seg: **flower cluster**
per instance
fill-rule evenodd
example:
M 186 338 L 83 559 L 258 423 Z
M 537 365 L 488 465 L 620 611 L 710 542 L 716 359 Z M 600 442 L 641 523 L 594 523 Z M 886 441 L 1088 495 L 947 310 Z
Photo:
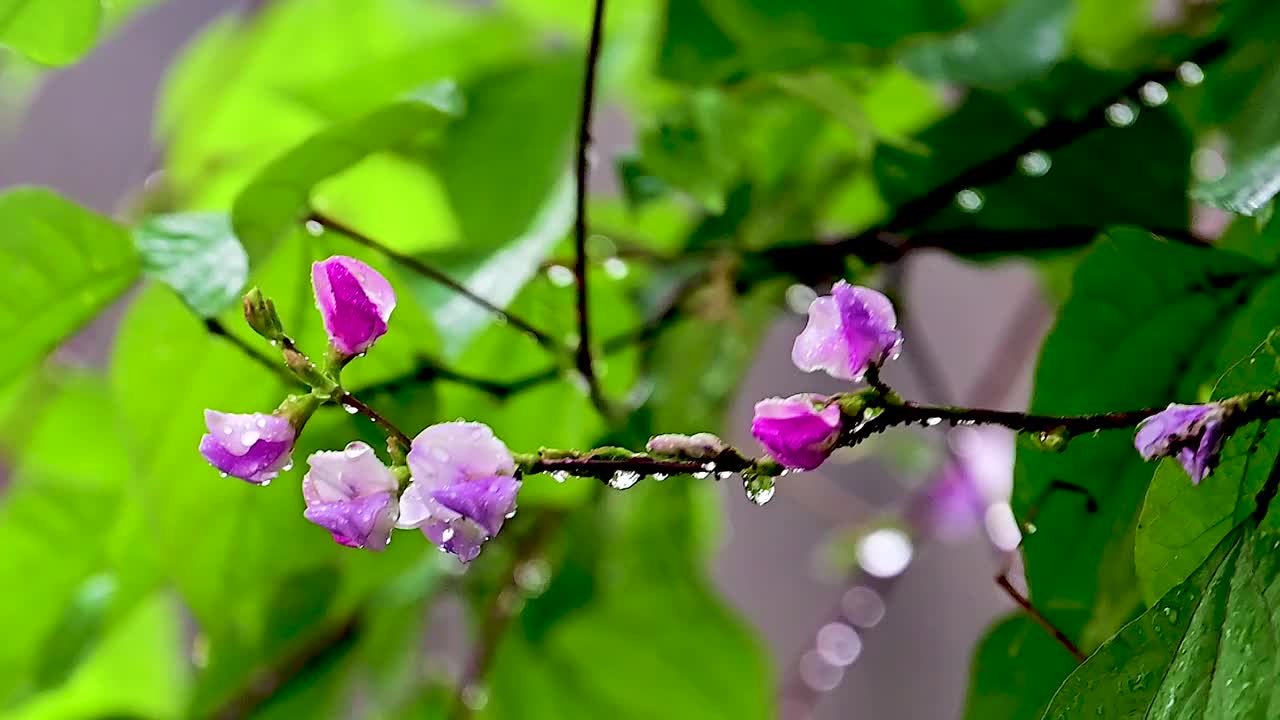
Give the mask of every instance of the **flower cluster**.
M 808 325 L 795 339 L 791 358 L 797 367 L 806 372 L 821 370 L 837 379 L 859 381 L 897 355 L 903 340 L 892 304 L 881 292 L 840 281 L 834 285 L 831 295 L 814 298 L 809 308 Z M 820 466 L 835 448 L 843 428 L 843 414 L 840 407 L 829 398 L 812 394 L 800 394 L 785 398 L 768 398 L 756 404 L 751 433 L 779 463 L 791 469 L 811 470 Z
M 328 530 L 341 545 L 379 551 L 387 546 L 394 528 L 420 529 L 429 540 L 466 563 L 478 556 L 482 545 L 500 531 L 506 519 L 514 515 L 520 483 L 512 452 L 483 424 L 458 421 L 429 426 L 413 439 L 407 453 L 392 451 L 393 465 L 385 465 L 370 445 L 353 441 L 345 449 L 313 453 L 307 460 L 309 468 L 301 483 L 306 519 Z M 273 306 L 255 290 L 245 297 L 246 317 L 253 328 L 274 342 L 283 343 L 290 369 L 315 388 L 310 395 L 289 397 L 273 414 L 235 414 L 206 410 L 207 432 L 200 441 L 200 453 L 222 473 L 262 486 L 292 467 L 292 450 L 308 419 L 323 402 L 335 400 L 341 368 L 353 358 L 365 354 L 385 332 L 397 299 L 389 282 L 373 268 L 353 258 L 338 256 L 313 264 L 312 279 L 317 304 L 330 342 L 329 362 L 319 369 L 296 350 L 281 328 Z
M 1145 460 L 1166 457 L 1176 458 L 1190 477 L 1193 483 L 1198 485 L 1216 466 L 1226 433 L 1225 422 L 1229 414 L 1228 407 L 1220 402 L 1198 405 L 1170 404 L 1167 409 L 1144 420 L 1138 427 L 1134 445 Z

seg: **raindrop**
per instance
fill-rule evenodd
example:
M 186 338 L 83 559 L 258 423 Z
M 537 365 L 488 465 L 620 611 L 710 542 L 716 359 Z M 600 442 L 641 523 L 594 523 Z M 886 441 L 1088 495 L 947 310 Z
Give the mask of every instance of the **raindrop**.
M 551 473 L 551 475 L 557 483 L 563 483 L 569 478 L 569 474 L 566 471 L 560 470 Z
M 489 698 L 488 692 L 482 685 L 476 684 L 469 684 L 461 691 L 461 701 L 472 711 L 480 711 L 486 706 Z
M 440 447 L 434 447 L 430 452 L 430 454 L 433 459 L 443 463 L 448 462 L 450 458 L 448 451 Z
M 219 475 L 221 478 L 225 478 L 229 477 L 228 473 L 224 472 L 220 472 Z
M 284 465 L 281 469 L 284 473 L 292 470 L 295 464 L 291 461 Z
M 446 543 L 453 539 L 456 531 L 452 528 L 445 528 L 441 533 L 441 543 Z
M 901 530 L 894 528 L 882 528 L 871 532 L 861 538 L 858 543 L 856 552 L 859 564 L 871 576 L 886 578 L 899 575 L 908 567 L 913 555 L 913 546 L 910 538 Z
M 814 289 L 804 284 L 796 283 L 788 287 L 785 293 L 785 298 L 787 306 L 792 312 L 802 315 L 807 314 L 809 308 L 811 304 L 818 296 Z
M 969 188 L 961 190 L 956 194 L 955 199 L 957 205 L 962 211 L 972 213 L 977 212 L 982 209 L 985 203 L 984 197 L 978 190 Z
M 862 649 L 862 642 L 857 632 L 847 624 L 840 622 L 834 622 L 826 624 L 818 631 L 816 639 L 816 649 L 825 661 L 835 666 L 844 667 L 852 664 L 860 654 Z
M 1179 65 L 1176 72 L 1178 78 L 1184 85 L 1193 86 L 1200 84 L 1204 79 L 1204 74 L 1202 68 L 1194 62 L 1187 61 Z
M 624 279 L 629 273 L 629 265 L 622 259 L 616 257 L 612 257 L 604 261 L 603 268 L 606 274 L 613 279 Z
M 1198 180 L 1206 182 L 1212 182 L 1220 179 L 1225 176 L 1227 168 L 1226 162 L 1221 152 L 1209 147 L 1202 147 L 1194 151 L 1192 155 L 1192 165 L 1193 173 Z
M 651 476 L 655 481 L 660 482 L 665 481 L 669 476 L 665 473 L 653 473 Z
M 1024 524 L 1024 530 L 1027 535 L 1031 535 L 1037 533 L 1038 527 L 1033 523 L 1028 522 Z
M 1111 104 L 1105 111 L 1105 115 L 1107 122 L 1116 127 L 1129 127 L 1137 120 L 1137 111 L 1136 107 L 1126 101 Z
M 842 667 L 833 665 L 825 660 L 815 649 L 805 653 L 800 660 L 798 669 L 801 678 L 808 687 L 817 692 L 828 692 L 838 687 L 843 678 L 844 671 Z
M 250 430 L 243 433 L 240 438 L 242 443 L 246 446 L 251 446 L 258 442 L 261 437 L 260 433 L 254 430 Z
M 567 287 L 575 283 L 575 277 L 573 271 L 562 265 L 557 264 L 547 267 L 546 274 L 550 282 L 557 287 Z
M 516 509 L 511 511 L 505 514 L 505 519 L 511 519 L 515 517 L 517 513 Z
M 776 486 L 772 485 L 765 487 L 753 486 L 749 483 L 744 482 L 747 497 L 750 501 L 759 506 L 763 506 L 772 500 L 776 492 Z
M 1025 154 L 1020 157 L 1018 161 L 1018 166 L 1021 172 L 1030 177 L 1040 177 L 1046 174 L 1051 167 L 1051 160 L 1048 154 L 1042 151 L 1037 150 Z
M 699 479 L 705 479 L 710 476 L 710 472 L 704 471 L 699 471 L 691 473 L 692 477 Z
M 272 478 L 268 478 L 259 483 L 260 488 L 261 487 L 266 487 L 270 485 L 272 481 Z
M 730 471 L 721 471 L 715 474 L 718 480 L 727 480 L 734 474 Z
M 608 481 L 609 486 L 615 489 L 622 490 L 628 489 L 635 485 L 641 478 L 640 474 L 632 471 L 617 471 Z
M 534 597 L 542 594 L 549 585 L 551 576 L 550 567 L 545 560 L 534 558 L 518 566 L 514 574 L 514 579 L 517 585 L 527 596 Z
M 942 418 L 938 417 L 930 417 L 925 420 L 924 424 L 929 427 L 932 427 L 936 426 L 942 422 Z
M 343 404 L 343 409 L 346 413 L 352 415 L 357 414 L 358 410 L 355 406 Z
M 266 425 L 266 421 L 265 418 L 258 418 L 255 423 L 256 427 L 260 429 L 264 429 Z
M 354 460 L 363 456 L 370 451 L 370 447 L 364 443 L 356 442 L 352 442 L 344 449 L 344 454 L 347 459 Z
M 324 227 L 320 222 L 313 220 L 308 220 L 305 224 L 306 231 L 311 235 L 317 237 L 324 233 Z
M 882 620 L 886 611 L 885 603 L 879 594 L 874 589 L 863 586 L 856 586 L 851 588 L 843 595 L 840 605 L 845 618 L 854 625 L 866 628 L 874 627 Z
M 708 462 L 704 465 L 704 469 L 708 471 L 714 471 L 716 468 L 716 462 Z
M 1148 81 L 1142 85 L 1139 91 L 1139 96 L 1145 104 L 1151 107 L 1156 107 L 1164 104 L 1168 100 L 1169 96 L 1167 88 L 1160 83 L 1153 81 Z

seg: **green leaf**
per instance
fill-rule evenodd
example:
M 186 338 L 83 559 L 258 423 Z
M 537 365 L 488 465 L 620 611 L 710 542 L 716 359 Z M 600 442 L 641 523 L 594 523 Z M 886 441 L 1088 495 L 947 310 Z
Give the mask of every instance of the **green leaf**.
M 92 47 L 96 39 L 103 14 L 101 0 L 0 0 L 0 44 L 13 48 L 35 61 L 47 65 L 65 65 L 76 61 Z
M 668 78 L 687 83 L 714 83 L 736 79 L 741 74 L 774 71 L 793 71 L 863 56 L 869 48 L 889 48 L 911 34 L 954 30 L 963 23 L 967 15 L 954 0 L 906 0 L 888 5 L 863 2 L 850 3 L 839 0 L 807 0 L 798 3 L 785 0 L 669 0 L 660 50 L 659 72 Z
M 1261 211 L 1280 190 L 1280 145 L 1248 155 L 1230 168 L 1225 176 L 1215 181 L 1198 183 L 1192 190 L 1191 194 L 1194 199 L 1202 203 L 1242 215 L 1251 216 Z
M 1099 412 L 1104 409 L 1153 407 L 1186 397 L 1184 377 L 1225 314 L 1252 291 L 1259 269 L 1254 263 L 1228 253 L 1160 241 L 1141 231 L 1120 229 L 1103 238 L 1082 263 L 1073 280 L 1073 290 L 1042 350 L 1031 411 L 1060 414 Z M 1131 433 L 1118 431 L 1073 439 L 1067 453 L 1053 454 L 1024 449 L 1019 450 L 1013 501 L 1016 515 L 1024 518 L 1034 504 L 1041 504 L 1037 532 L 1024 538 L 1028 582 L 1033 600 L 1059 627 L 1088 651 L 1133 616 L 1140 602 L 1133 558 L 1133 534 L 1142 500 L 1152 471 L 1135 451 Z M 1093 494 L 1098 508 L 1092 513 L 1076 494 L 1043 495 L 1055 480 L 1078 484 Z
M 215 316 L 236 302 L 245 286 L 248 274 L 248 257 L 232 230 L 229 218 L 223 213 L 193 212 L 156 216 L 144 220 L 134 231 L 134 240 L 142 257 L 144 273 L 174 289 L 193 311 L 204 317 Z
M 0 378 L 7 377 L 45 355 L 126 290 L 137 279 L 140 270 L 138 257 L 126 231 L 107 219 L 83 209 L 47 190 L 27 188 L 8 191 L 0 196 L 0 227 L 4 228 L 0 251 L 10 272 L 0 291 L 0 332 L 5 338 L 5 351 L 0 358 Z
M 1064 682 L 1044 716 L 1048 720 L 1070 720 L 1076 718 L 1136 718 L 1194 720 L 1205 718 L 1271 718 L 1280 712 L 1280 698 L 1273 687 L 1280 656 L 1280 619 L 1274 599 L 1280 588 L 1280 535 L 1260 528 L 1251 520 L 1227 535 L 1194 575 L 1170 591 L 1153 606 L 1104 644 Z
M 1043 74 L 1063 57 L 1067 49 L 1067 33 L 1073 3 L 1068 0 L 1016 0 L 994 16 L 971 28 L 942 39 L 926 41 L 904 50 L 901 61 L 907 68 L 926 79 L 959 85 L 992 89 L 1009 89 Z
M 1237 430 L 1224 444 L 1219 465 L 1200 485 L 1193 485 L 1180 465 L 1173 460 L 1160 463 L 1146 495 L 1135 540 L 1135 559 L 1144 597 L 1150 604 L 1188 577 L 1207 557 L 1220 540 L 1255 510 L 1254 497 L 1264 484 L 1280 451 L 1280 425 L 1273 422 L 1253 422 Z M 1273 277 L 1263 284 L 1236 315 L 1223 334 L 1216 367 L 1221 375 L 1211 396 L 1216 399 L 1249 392 L 1273 389 L 1280 383 L 1273 327 L 1280 312 L 1280 277 Z
M 639 165 L 650 174 L 664 181 L 671 186 L 685 191 L 711 214 L 718 214 L 724 211 L 726 189 L 737 168 L 732 149 L 723 131 L 726 125 L 725 99 L 718 93 L 707 90 L 691 95 L 686 103 L 661 115 L 654 125 L 642 131 L 639 138 Z
M 1058 687 L 1061 679 L 1070 673 L 1076 665 L 1076 660 L 1041 627 L 1023 613 L 1018 613 L 997 623 L 981 641 L 973 661 L 964 717 L 968 720 L 1020 720 L 1024 718 L 1039 718 Z
M 364 116 L 336 124 L 317 134 L 270 163 L 238 196 L 232 214 L 235 233 L 243 242 L 251 263 L 257 263 L 270 255 L 282 238 L 301 224 L 312 209 L 311 193 L 316 185 L 380 151 L 414 152 L 425 143 L 437 139 L 453 109 L 433 98 L 400 101 Z

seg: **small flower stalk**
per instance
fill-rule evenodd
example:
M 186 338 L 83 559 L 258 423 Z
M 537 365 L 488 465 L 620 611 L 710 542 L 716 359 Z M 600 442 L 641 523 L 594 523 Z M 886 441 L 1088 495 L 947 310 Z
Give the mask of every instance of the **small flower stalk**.
M 876 290 L 839 281 L 834 285 L 831 295 L 816 298 L 810 305 L 808 325 L 795 340 L 792 351 L 793 364 L 805 372 L 823 371 L 837 379 L 860 382 L 869 370 L 896 356 L 902 343 L 902 334 L 897 328 L 896 315 L 890 299 Z
M 399 515 L 398 482 L 394 473 L 381 462 L 369 445 L 357 441 L 349 444 L 344 450 L 316 452 L 307 459 L 310 469 L 302 480 L 302 492 L 306 503 L 305 518 L 329 531 L 335 541 L 345 546 L 380 551 L 387 546 Z
M 820 466 L 835 448 L 842 426 L 842 414 L 839 406 L 816 394 L 800 394 L 785 398 L 770 398 L 756 403 L 751 433 L 779 463 L 788 468 L 800 470 L 812 470 Z
M 515 514 L 517 493 L 522 484 L 516 477 L 516 465 L 511 453 L 485 424 L 459 421 L 434 425 L 422 431 L 413 441 L 408 460 L 412 481 L 401 497 L 398 527 L 420 529 L 431 541 L 463 562 L 469 562 L 478 556 L 483 544 L 498 534 L 507 518 Z
M 339 355 L 348 358 L 364 354 L 387 330 L 387 323 L 396 305 L 395 293 L 387 279 L 365 263 L 350 257 L 334 256 L 312 265 L 312 282 L 317 304 L 332 347 Z
M 1216 467 L 1226 434 L 1225 423 L 1229 415 L 1228 409 L 1222 402 L 1198 405 L 1170 404 L 1167 409 L 1142 421 L 1137 428 L 1134 445 L 1145 460 L 1167 457 L 1176 458 L 1196 486 Z

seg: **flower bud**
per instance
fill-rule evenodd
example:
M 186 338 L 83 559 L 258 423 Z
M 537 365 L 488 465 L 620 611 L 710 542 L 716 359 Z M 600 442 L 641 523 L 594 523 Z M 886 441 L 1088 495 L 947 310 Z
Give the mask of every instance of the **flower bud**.
M 648 442 L 646 447 L 649 452 L 656 454 L 698 460 L 714 459 L 718 457 L 728 449 L 728 445 L 717 436 L 710 433 L 701 432 L 692 435 L 674 434 L 665 434 L 652 437 Z
M 1138 426 L 1135 438 L 1135 447 L 1146 461 L 1162 457 L 1175 457 L 1184 468 L 1194 484 L 1198 484 L 1216 467 L 1225 435 L 1224 425 L 1228 412 L 1220 403 L 1198 405 L 1170 404 L 1167 409 L 1142 421 Z
M 477 557 L 484 543 L 499 533 L 506 518 L 515 512 L 517 494 L 522 483 L 515 478 L 515 461 L 508 448 L 484 424 L 459 421 L 439 424 L 426 428 L 413 441 L 407 457 L 412 481 L 401 497 L 399 527 L 420 529 L 433 542 L 465 563 Z
M 896 356 L 903 337 L 896 327 L 896 316 L 891 303 L 886 296 L 870 288 L 854 286 L 841 281 L 836 283 L 830 296 L 817 297 L 810 305 L 808 326 L 796 339 L 792 352 L 793 363 L 806 373 L 821 370 L 838 379 L 857 381 L 864 377 L 868 369 Z
M 387 331 L 387 322 L 396 304 L 395 293 L 386 278 L 361 261 L 346 256 L 334 256 L 312 265 L 312 280 L 317 304 L 333 348 L 343 356 L 355 356 L 365 352 Z
M 279 342 L 284 339 L 284 333 L 283 326 L 271 299 L 265 297 L 259 288 L 254 287 L 243 296 L 243 308 L 245 318 L 248 324 L 257 334 L 270 341 Z
M 785 398 L 772 398 L 760 401 L 755 406 L 755 415 L 752 425 L 752 433 L 778 462 L 789 468 L 811 470 L 820 466 L 831 453 L 840 434 L 842 422 L 841 410 L 836 403 L 827 404 L 827 398 L 811 394 L 801 394 Z
M 308 520 L 329 530 L 335 541 L 346 546 L 381 551 L 386 547 L 399 515 L 397 492 L 399 484 L 393 472 L 380 461 L 370 446 L 362 442 L 352 442 L 343 451 L 323 451 L 312 454 L 307 460 L 311 470 L 304 476 L 302 487 L 306 508 L 304 515 Z

